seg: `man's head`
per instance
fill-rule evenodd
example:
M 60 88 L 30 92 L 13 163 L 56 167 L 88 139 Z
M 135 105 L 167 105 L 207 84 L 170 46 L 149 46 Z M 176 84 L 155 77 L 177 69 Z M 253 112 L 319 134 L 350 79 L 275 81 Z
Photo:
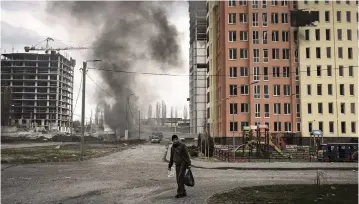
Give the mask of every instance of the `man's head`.
M 176 144 L 179 142 L 178 136 L 176 135 L 172 135 L 172 141 L 175 145 Z

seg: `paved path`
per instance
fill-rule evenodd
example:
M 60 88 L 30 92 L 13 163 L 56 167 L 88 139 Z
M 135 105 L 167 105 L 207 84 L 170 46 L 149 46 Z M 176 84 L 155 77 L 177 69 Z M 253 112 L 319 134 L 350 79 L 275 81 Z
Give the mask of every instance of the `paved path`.
M 36 204 L 47 203 L 104 203 L 145 204 L 154 203 L 158 204 L 173 203 L 183 204 L 188 203 L 199 204 L 204 202 L 210 196 L 215 193 L 241 186 L 301 183 L 313 183 L 317 171 L 267 171 L 217 170 L 192 168 L 197 186 L 191 188 L 187 188 L 188 196 L 180 199 L 175 199 L 176 185 L 175 178 L 167 178 L 167 163 L 163 162 L 166 150 L 165 145 L 159 144 L 137 146 L 136 149 L 129 149 L 122 152 L 118 152 L 105 157 L 79 162 L 59 164 L 34 164 L 13 166 L 2 171 L 1 190 L 2 203 L 32 203 Z M 357 183 L 358 175 L 353 171 L 324 171 L 328 183 Z
M 5 143 L 1 144 L 1 149 L 18 148 L 32 147 L 41 146 L 49 146 L 63 144 L 80 144 L 77 142 L 63 142 L 65 143 L 57 142 L 48 142 L 44 143 L 25 143 L 9 144 Z

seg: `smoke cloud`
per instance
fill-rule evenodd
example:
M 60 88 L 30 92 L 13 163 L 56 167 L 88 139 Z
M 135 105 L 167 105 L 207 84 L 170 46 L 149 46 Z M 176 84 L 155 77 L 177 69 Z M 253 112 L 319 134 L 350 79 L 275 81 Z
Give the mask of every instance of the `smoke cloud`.
M 141 71 L 141 67 L 147 70 L 158 70 L 167 71 L 170 69 L 178 69 L 181 65 L 182 60 L 180 47 L 178 43 L 178 33 L 175 27 L 169 23 L 166 7 L 171 2 L 86 2 L 82 1 L 74 2 L 60 2 L 55 1 L 47 3 L 47 10 L 48 14 L 70 19 L 72 21 L 76 21 L 78 25 L 92 28 L 92 31 L 96 37 L 93 45 L 94 49 L 89 59 L 100 59 L 103 61 L 95 66 L 102 69 L 132 71 Z M 131 94 L 136 92 L 135 87 L 141 87 L 141 100 L 153 100 L 155 96 L 155 91 L 147 90 L 145 82 L 141 82 L 136 75 L 132 75 L 104 71 L 100 73 L 104 82 L 103 87 L 107 87 L 107 91 L 116 98 L 115 103 L 110 106 L 106 104 L 104 108 L 105 114 L 105 123 L 110 126 L 113 130 L 120 128 L 122 133 L 126 126 L 126 118 L 125 120 L 127 97 Z M 129 114 L 129 126 L 133 125 L 132 116 L 137 115 L 134 110 L 135 106 L 139 103 L 138 98 L 131 96 L 131 106 L 132 110 Z M 107 99 L 103 99 L 103 93 L 101 93 L 98 102 L 108 104 Z

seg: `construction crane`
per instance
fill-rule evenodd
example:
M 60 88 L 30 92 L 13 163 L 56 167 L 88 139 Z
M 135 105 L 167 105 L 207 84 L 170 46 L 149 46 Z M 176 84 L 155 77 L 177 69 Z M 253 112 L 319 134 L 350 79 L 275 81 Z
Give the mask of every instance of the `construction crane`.
M 77 50 L 88 49 L 92 49 L 88 47 L 75 47 L 71 46 L 60 48 L 53 48 L 49 46 L 49 41 L 54 41 L 54 39 L 49 37 L 35 45 L 30 47 L 30 46 L 24 46 L 25 52 L 34 51 L 45 51 L 45 53 L 48 53 L 50 51 L 70 50 Z M 38 47 L 36 46 L 46 41 L 46 43 L 45 47 Z

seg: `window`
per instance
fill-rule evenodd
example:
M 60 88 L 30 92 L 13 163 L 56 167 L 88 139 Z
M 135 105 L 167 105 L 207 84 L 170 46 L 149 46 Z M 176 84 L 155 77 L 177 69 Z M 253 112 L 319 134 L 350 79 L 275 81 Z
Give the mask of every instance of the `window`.
M 240 31 L 240 41 L 248 41 L 248 32 L 244 31 Z
M 349 76 L 351 77 L 355 76 L 354 75 L 353 71 L 354 73 L 353 66 L 349 66 L 348 70 L 349 68 L 348 72 L 349 70 Z
M 352 133 L 356 133 L 356 122 L 351 122 L 351 131 Z
M 328 22 L 326 23 L 330 22 L 330 11 L 325 11 L 325 22 Z
M 242 6 L 247 6 L 247 0 L 239 0 L 239 5 Z
M 281 6 L 288 6 L 288 0 L 282 0 L 281 2 Z
M 243 127 L 248 126 L 249 126 L 249 123 L 247 122 L 241 122 L 241 127 L 243 131 Z
M 298 32 L 299 31 L 295 30 L 293 32 L 294 43 L 297 44 L 298 42 Z
M 295 55 L 295 62 L 299 62 L 298 57 L 298 49 L 295 49 L 295 53 L 294 51 Z
M 272 95 L 276 96 L 280 96 L 280 85 L 273 85 L 274 94 Z
M 230 48 L 229 51 L 229 59 L 232 60 L 236 60 L 237 58 L 237 49 L 235 48 Z
M 315 29 L 315 37 L 317 41 L 320 41 L 320 29 Z
M 307 86 L 307 95 L 311 95 L 311 85 L 309 83 Z
M 249 104 L 247 103 L 241 103 L 241 113 L 248 113 L 249 111 Z
M 289 59 L 290 57 L 290 53 L 289 49 L 285 48 L 283 48 L 282 53 L 283 56 L 281 57 L 284 59 Z
M 299 122 L 296 123 L 296 128 L 297 132 L 301 132 L 301 123 Z
M 267 27 L 268 26 L 267 13 L 262 13 L 262 25 L 263 27 Z
M 322 76 L 322 72 L 321 67 L 320 65 L 317 65 L 317 72 L 316 70 L 317 74 L 318 77 Z
M 327 76 L 332 76 L 332 66 L 331 65 L 327 65 Z
M 329 41 L 330 41 L 331 38 L 329 37 L 331 36 L 330 29 L 326 29 L 326 33 L 325 31 L 326 35 L 326 40 Z
M 253 49 L 254 61 L 254 63 L 259 63 L 260 54 L 259 53 L 259 49 Z
M 258 4 L 259 4 L 258 0 L 253 0 L 252 3 L 252 8 L 254 8 L 255 9 L 259 7 Z
M 248 57 L 248 49 L 241 48 L 240 51 L 240 58 L 243 59 L 247 59 Z
M 238 132 L 238 122 L 230 122 L 230 131 L 236 132 L 237 130 Z
M 249 76 L 248 75 L 248 68 L 246 67 L 240 67 L 240 76 L 245 77 Z
M 236 78 L 237 76 L 237 67 L 230 67 L 230 77 L 232 78 Z
M 236 13 L 229 13 L 228 16 L 228 24 L 236 24 Z
M 288 13 L 282 13 L 281 18 L 282 16 L 282 23 L 284 24 L 288 24 Z
M 248 15 L 245 13 L 241 13 L 239 14 L 240 18 L 240 23 L 248 23 Z
M 252 25 L 253 27 L 257 27 L 258 25 L 258 13 L 252 13 Z
M 268 67 L 264 67 L 263 70 L 263 79 L 264 81 L 268 81 L 269 79 L 269 72 Z
M 285 125 L 285 131 L 287 132 L 291 132 L 292 130 L 291 122 L 286 122 L 284 123 Z
M 328 95 L 333 95 L 333 85 L 332 84 L 328 84 Z
M 255 99 L 259 99 L 260 97 L 260 85 L 254 85 L 254 97 Z
M 267 34 L 268 32 L 267 31 L 263 31 L 263 37 L 262 35 L 263 39 L 263 44 L 268 44 L 268 38 Z
M 346 0 L 346 4 L 348 4 L 349 6 L 350 2 L 349 0 L 348 0 Z
M 305 32 L 305 40 L 308 40 L 306 41 L 310 40 L 310 34 L 309 29 L 306 29 Z
M 312 105 L 313 104 L 309 103 L 307 104 L 308 114 L 312 114 Z
M 353 30 L 349 29 L 347 31 L 347 39 L 348 41 L 352 41 L 352 31 Z
M 259 31 L 254 31 L 252 32 L 253 38 L 253 44 L 259 44 Z
M 278 5 L 278 1 L 277 3 L 278 0 L 272 0 L 271 2 L 271 6 L 277 6 Z
M 337 11 L 336 15 L 337 21 L 337 22 L 341 22 L 341 11 Z
M 259 81 L 260 79 L 260 71 L 259 67 L 254 67 L 253 70 L 253 80 L 255 81 Z
M 288 42 L 289 40 L 289 32 L 287 31 L 282 31 L 282 41 L 284 42 Z
M 274 42 L 278 42 L 279 40 L 279 31 L 272 31 L 272 41 Z
M 299 75 L 300 71 L 299 73 L 299 67 L 296 67 L 295 72 L 295 80 L 298 81 L 299 81 L 300 77 L 300 73 Z
M 350 110 L 351 114 L 355 114 L 355 103 L 350 103 Z
M 318 129 L 322 131 L 323 133 L 323 122 L 322 121 L 318 121 Z
M 333 114 L 334 113 L 333 106 L 333 102 L 329 102 L 331 103 L 328 103 L 328 112 L 329 114 Z
M 310 48 L 306 48 L 306 58 L 309 59 L 310 57 Z
M 343 58 L 343 48 L 342 47 L 338 47 L 338 58 L 344 59 Z
M 241 85 L 240 89 L 241 87 L 241 95 L 248 95 L 249 93 L 249 86 L 247 85 Z
M 320 96 L 322 95 L 322 84 L 317 84 L 317 95 Z
M 237 85 L 229 85 L 230 96 L 237 96 Z
M 350 11 L 346 11 L 346 20 L 349 24 L 351 21 L 351 12 Z
M 309 64 L 306 68 L 306 70 L 307 76 L 311 76 L 311 68 Z
M 276 67 L 278 66 L 272 68 L 273 72 L 272 70 L 273 74 L 273 77 L 276 78 L 280 77 L 280 67 Z
M 263 0 L 262 3 L 262 8 L 267 8 L 267 0 Z
M 348 59 L 353 59 L 353 49 L 352 48 L 348 48 Z
M 273 48 L 272 51 L 272 59 L 279 59 L 279 48 Z
M 281 131 L 281 122 L 274 122 L 274 131 L 278 131 L 277 132 Z
M 329 131 L 330 133 L 334 133 L 334 121 L 329 121 Z
M 340 112 L 341 114 L 345 114 L 345 103 L 340 103 Z
M 238 114 L 237 110 L 238 104 L 236 103 L 230 103 L 230 114 Z
M 284 95 L 286 96 L 290 96 L 291 94 L 291 89 L 290 85 L 284 85 Z
M 354 96 L 354 84 L 349 84 L 349 90 L 350 94 L 349 92 L 350 96 Z
M 270 128 L 270 123 L 269 122 L 265 122 L 265 126 L 266 125 L 269 130 Z
M 291 104 L 287 103 L 284 103 L 284 114 L 288 115 L 291 114 Z
M 313 128 L 312 126 L 312 122 L 308 122 L 308 131 L 311 132 L 312 132 Z
M 344 96 L 344 91 L 345 93 L 344 88 L 344 84 L 340 84 L 340 95 L 343 96 Z
M 283 66 L 283 77 L 289 78 L 290 74 L 290 67 L 285 66 L 284 68 Z
M 320 47 L 316 47 L 316 58 L 319 59 L 321 58 L 321 48 Z
M 342 133 L 346 133 L 346 122 L 345 121 L 341 121 L 341 131 Z
M 264 98 L 269 98 L 269 85 L 263 85 L 264 92 L 263 90 L 264 94 Z
M 278 24 L 279 20 L 278 19 L 278 13 L 272 13 L 271 16 L 271 23 L 274 24 Z
M 264 104 L 264 114 L 265 112 L 264 116 L 265 118 L 269 118 L 270 116 L 270 112 L 269 108 L 270 110 L 269 104 Z
M 228 5 L 229 7 L 233 7 L 236 6 L 236 0 L 229 0 Z
M 339 65 L 339 76 L 344 76 L 344 67 L 341 65 Z
M 260 104 L 255 104 L 255 116 L 256 118 L 260 117 Z
M 318 103 L 318 112 L 319 114 L 323 114 L 323 104 L 322 103 Z
M 300 118 L 300 105 L 298 102 L 296 105 L 296 117 L 299 118 Z
M 342 3 L 340 1 L 342 0 L 336 0 L 336 3 L 338 4 Z
M 326 52 L 327 58 L 331 58 L 331 47 L 326 47 Z
M 341 41 L 342 39 L 342 29 L 338 29 L 337 32 L 338 40 Z
M 296 98 L 299 99 L 300 97 L 300 85 L 298 84 L 296 84 Z
M 268 62 L 268 49 L 263 49 L 263 62 L 266 63 Z
M 235 42 L 236 40 L 236 31 L 229 31 L 229 42 Z
M 274 103 L 274 114 L 276 115 L 281 114 L 281 104 L 279 103 Z

